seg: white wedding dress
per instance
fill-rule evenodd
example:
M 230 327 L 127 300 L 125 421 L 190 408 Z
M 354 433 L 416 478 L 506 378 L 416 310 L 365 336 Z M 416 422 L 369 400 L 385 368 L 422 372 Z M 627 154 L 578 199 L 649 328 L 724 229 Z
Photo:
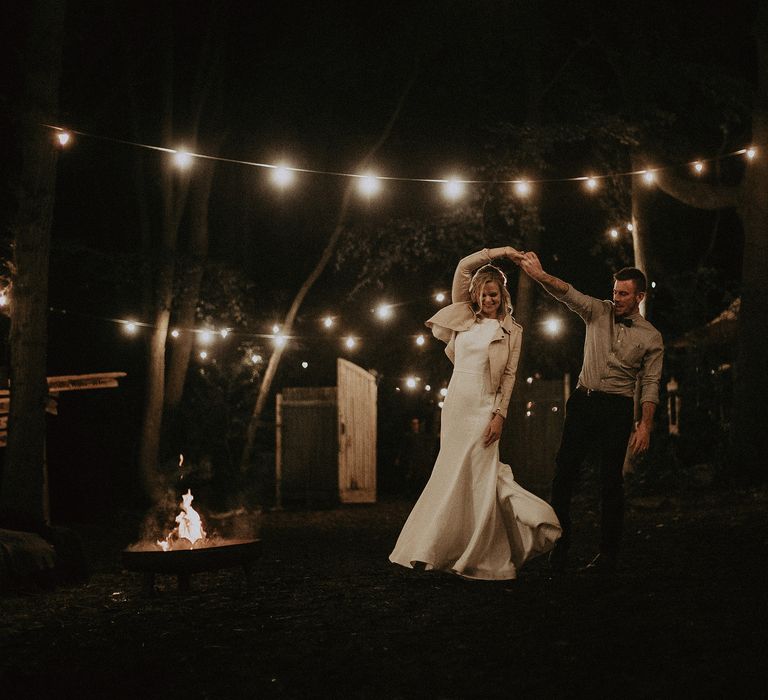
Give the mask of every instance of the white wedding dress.
M 488 391 L 488 347 L 498 327 L 498 320 L 484 319 L 456 336 L 455 366 L 442 412 L 440 451 L 429 480 L 408 518 L 389 558 L 391 562 L 410 567 L 421 561 L 427 570 L 436 569 L 451 572 L 467 578 L 493 580 L 515 579 L 522 565 L 529 559 L 552 549 L 561 532 L 558 520 L 550 505 L 515 482 L 510 467 L 500 462 L 498 441 L 484 448 L 482 436 L 492 416 L 494 393 Z

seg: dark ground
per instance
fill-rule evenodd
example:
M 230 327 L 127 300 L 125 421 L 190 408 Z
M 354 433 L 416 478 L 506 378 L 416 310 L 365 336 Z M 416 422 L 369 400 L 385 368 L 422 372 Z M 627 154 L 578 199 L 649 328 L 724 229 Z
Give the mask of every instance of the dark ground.
M 129 519 L 121 527 L 79 527 L 95 569 L 89 582 L 48 592 L 29 591 L 0 598 L 0 695 L 4 698 L 106 698 L 417 697 L 440 698 L 493 697 L 768 697 L 767 564 L 766 491 L 701 492 L 684 497 L 634 499 L 629 514 L 624 562 L 616 580 L 602 581 L 574 572 L 550 580 L 543 559 L 532 562 L 515 583 L 470 582 L 442 574 L 419 574 L 388 564 L 387 557 L 411 504 L 391 500 L 371 506 L 341 507 L 334 510 L 265 513 L 261 532 L 264 548 L 251 593 L 246 592 L 240 569 L 193 575 L 191 594 L 179 594 L 174 578 L 160 578 L 156 597 L 142 597 L 140 574 L 121 572 L 119 550 L 137 536 Z M 585 564 L 597 542 L 596 513 L 587 501 L 578 510 L 576 564 Z

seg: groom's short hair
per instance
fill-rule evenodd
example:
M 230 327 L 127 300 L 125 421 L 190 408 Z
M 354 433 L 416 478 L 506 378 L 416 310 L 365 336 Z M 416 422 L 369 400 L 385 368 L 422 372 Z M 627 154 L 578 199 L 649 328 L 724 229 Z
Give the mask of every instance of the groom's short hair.
M 636 293 L 645 293 L 647 288 L 647 282 L 645 274 L 640 269 L 632 267 L 625 267 L 613 274 L 614 281 L 621 281 L 632 280 L 634 283 Z

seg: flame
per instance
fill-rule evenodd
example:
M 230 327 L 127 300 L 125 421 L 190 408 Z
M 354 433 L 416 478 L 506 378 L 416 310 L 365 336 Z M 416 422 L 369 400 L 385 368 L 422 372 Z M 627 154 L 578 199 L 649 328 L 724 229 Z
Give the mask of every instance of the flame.
M 189 488 L 187 493 L 182 496 L 181 512 L 177 516 L 175 520 L 177 524 L 176 528 L 168 534 L 164 540 L 159 540 L 155 543 L 164 551 L 170 551 L 178 540 L 185 539 L 189 542 L 189 549 L 192 549 L 198 542 L 202 542 L 206 539 L 207 535 L 200 516 L 191 505 L 193 497 Z

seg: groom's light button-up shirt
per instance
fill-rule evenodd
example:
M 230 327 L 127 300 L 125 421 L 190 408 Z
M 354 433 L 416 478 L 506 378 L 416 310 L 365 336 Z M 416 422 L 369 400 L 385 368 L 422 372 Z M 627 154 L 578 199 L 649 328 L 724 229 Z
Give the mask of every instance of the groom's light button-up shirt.
M 636 382 L 640 381 L 640 402 L 659 403 L 659 383 L 661 376 L 664 349 L 662 337 L 658 330 L 638 313 L 627 317 L 633 324 L 629 327 L 614 321 L 614 302 L 599 299 L 586 295 L 569 286 L 568 291 L 562 296 L 556 298 L 582 317 L 586 324 L 583 365 L 579 377 L 579 384 L 588 389 L 630 397 L 634 397 Z

